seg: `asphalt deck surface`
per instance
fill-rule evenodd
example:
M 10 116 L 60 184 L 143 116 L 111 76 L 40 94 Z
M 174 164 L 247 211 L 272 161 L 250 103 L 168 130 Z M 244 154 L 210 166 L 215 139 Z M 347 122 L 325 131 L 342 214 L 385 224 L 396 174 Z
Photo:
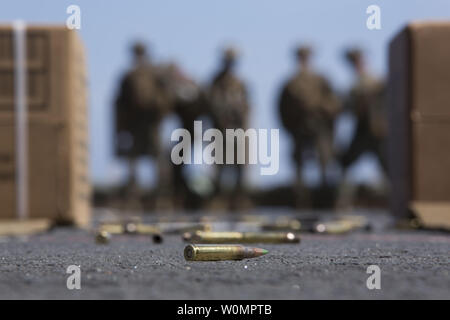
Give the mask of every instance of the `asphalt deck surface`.
M 257 245 L 269 250 L 268 254 L 259 258 L 240 261 L 206 262 L 186 262 L 183 256 L 184 245 L 179 236 L 165 236 L 163 244 L 154 244 L 146 236 L 115 236 L 108 245 L 96 245 L 92 233 L 71 228 L 58 228 L 44 234 L 20 238 L 0 238 L 0 299 L 450 299 L 450 233 L 419 231 L 400 231 L 387 228 L 376 228 L 371 232 L 356 232 L 341 236 L 304 234 L 300 244 L 284 245 Z M 66 270 L 69 265 L 79 265 L 81 269 L 81 290 L 68 290 L 66 286 L 67 276 Z M 370 290 L 366 287 L 367 267 L 374 264 L 381 268 L 381 290 Z

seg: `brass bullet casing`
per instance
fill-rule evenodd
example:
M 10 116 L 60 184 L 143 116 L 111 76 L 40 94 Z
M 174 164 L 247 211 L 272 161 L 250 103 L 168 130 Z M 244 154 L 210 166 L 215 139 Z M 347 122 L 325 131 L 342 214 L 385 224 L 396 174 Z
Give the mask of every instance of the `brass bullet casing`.
M 154 243 L 158 243 L 158 244 L 163 242 L 163 237 L 161 233 L 159 228 L 153 225 L 143 224 L 137 224 L 135 233 L 137 234 L 144 235 L 151 235 Z
M 102 224 L 99 229 L 106 231 L 112 234 L 160 234 L 159 228 L 153 225 L 144 224 L 140 223 L 129 222 L 124 224 Z
M 124 224 L 104 224 L 100 226 L 98 233 L 105 232 L 112 234 L 119 234 L 142 235 L 148 235 L 152 236 L 153 242 L 156 243 L 162 243 L 163 239 L 160 230 L 156 226 L 139 223 L 129 222 Z
M 109 223 L 107 224 L 102 224 L 99 228 L 100 231 L 104 231 L 109 233 L 112 234 L 121 234 L 125 233 L 125 229 L 123 225 L 121 224 L 117 224 Z
M 300 221 L 295 219 L 285 220 L 287 219 L 280 219 L 278 220 L 277 220 L 273 223 L 266 223 L 261 225 L 261 229 L 265 231 L 295 231 L 297 232 L 301 230 L 302 225 Z
M 209 231 L 213 230 L 211 224 L 207 223 L 202 223 L 198 224 L 192 224 L 180 227 L 176 227 L 164 229 L 161 231 L 165 234 L 183 234 L 188 232 L 193 233 L 197 231 Z
M 123 224 L 123 233 L 130 234 L 136 234 L 138 230 L 138 224 L 137 224 L 133 222 L 128 222 Z
M 243 238 L 243 232 L 207 232 L 197 231 L 195 232 L 187 232 L 183 234 L 183 240 L 187 242 L 198 243 L 240 243 Z
M 268 253 L 266 249 L 246 247 L 241 245 L 196 245 L 190 244 L 185 247 L 184 252 L 184 256 L 187 261 L 210 261 L 233 260 L 241 260 L 251 258 L 255 258 L 263 255 Z
M 363 229 L 367 231 L 371 230 L 372 227 L 369 220 L 366 217 L 358 215 L 341 215 L 339 218 L 340 221 L 347 221 L 352 224 L 353 229 Z
M 339 220 L 335 221 L 327 221 L 316 224 L 315 229 L 316 233 L 329 234 L 343 234 L 349 232 L 354 229 L 354 224 L 350 221 L 342 220 Z
M 194 243 L 218 244 L 233 243 L 272 243 L 276 244 L 287 243 L 300 243 L 300 239 L 299 236 L 291 232 L 286 233 L 280 232 L 232 232 L 204 232 L 198 231 L 194 233 L 186 233 L 182 236 L 184 240 Z
M 135 233 L 140 234 L 146 234 L 150 235 L 155 234 L 160 234 L 161 232 L 159 228 L 153 225 L 145 224 L 136 224 L 136 226 Z
M 97 243 L 101 244 L 105 244 L 109 243 L 109 242 L 111 238 L 111 234 L 108 232 L 104 230 L 99 230 L 96 234 L 96 235 L 95 239 Z

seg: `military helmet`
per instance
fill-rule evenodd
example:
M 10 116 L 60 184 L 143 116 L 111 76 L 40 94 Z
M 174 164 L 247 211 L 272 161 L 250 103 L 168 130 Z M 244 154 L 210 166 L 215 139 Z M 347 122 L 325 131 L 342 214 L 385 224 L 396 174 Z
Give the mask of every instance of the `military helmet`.
M 132 51 L 135 56 L 144 56 L 146 53 L 146 47 L 144 43 L 140 42 L 135 42 L 132 47 Z
M 228 47 L 223 50 L 222 59 L 225 61 L 229 61 L 231 62 L 237 60 L 239 53 L 237 49 L 233 47 Z
M 351 63 L 354 64 L 361 60 L 363 55 L 363 53 L 361 49 L 357 48 L 351 48 L 347 50 L 346 50 L 344 55 L 345 55 L 346 60 Z
M 300 46 L 295 49 L 295 55 L 298 57 L 296 58 L 307 59 L 312 53 L 312 48 L 309 46 Z

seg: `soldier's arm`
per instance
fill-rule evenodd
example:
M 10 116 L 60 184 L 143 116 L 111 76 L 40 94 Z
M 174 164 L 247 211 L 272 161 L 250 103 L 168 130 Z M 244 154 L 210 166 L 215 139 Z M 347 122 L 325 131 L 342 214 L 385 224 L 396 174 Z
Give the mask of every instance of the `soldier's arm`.
M 124 101 L 126 100 L 126 93 L 128 85 L 127 77 L 126 75 L 121 78 L 120 83 L 118 90 L 118 93 L 115 99 L 115 107 L 119 109 L 124 105 Z
M 250 108 L 249 95 L 247 87 L 246 88 L 245 84 L 242 84 L 243 105 L 243 109 L 245 117 L 247 118 L 250 111 Z
M 289 131 L 291 131 L 295 125 L 294 121 L 295 121 L 293 116 L 292 115 L 292 103 L 293 99 L 292 98 L 287 84 L 285 84 L 282 88 L 279 95 L 278 102 L 278 109 L 281 122 L 284 127 Z
M 335 93 L 330 83 L 324 78 L 322 78 L 322 90 L 324 99 L 323 104 L 323 106 L 327 115 L 333 118 L 339 113 L 342 107 L 342 103 L 338 97 Z
M 117 97 L 116 97 L 114 106 L 115 110 L 115 115 L 116 131 L 118 132 L 126 128 L 127 119 L 126 118 L 129 110 L 127 110 L 130 103 L 129 98 L 129 80 L 128 75 L 124 75 L 121 80 L 118 91 Z
M 155 100 L 157 104 L 157 107 L 162 114 L 165 114 L 171 111 L 171 107 L 173 106 L 173 102 L 175 98 L 170 86 L 170 80 L 168 75 L 166 71 L 162 68 L 154 68 L 154 72 L 155 82 L 157 90 L 154 92 L 155 96 Z
M 369 113 L 371 129 L 373 134 L 378 138 L 383 138 L 387 136 L 387 130 L 388 125 L 387 120 L 386 97 L 386 87 L 384 82 L 380 81 L 375 89 L 374 98 L 370 101 L 369 108 Z
M 342 105 L 341 112 L 349 112 L 354 113 L 356 110 L 356 105 L 355 101 L 356 99 L 356 95 L 354 89 L 350 89 L 350 91 L 344 94 L 342 98 Z

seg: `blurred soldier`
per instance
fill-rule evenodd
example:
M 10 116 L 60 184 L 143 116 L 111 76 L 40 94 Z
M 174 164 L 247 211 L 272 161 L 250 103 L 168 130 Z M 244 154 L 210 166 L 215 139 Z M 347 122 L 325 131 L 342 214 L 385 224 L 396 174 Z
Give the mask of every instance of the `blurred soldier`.
M 353 69 L 357 78 L 346 99 L 344 105 L 344 111 L 347 110 L 353 113 L 357 123 L 355 133 L 349 148 L 340 159 L 345 170 L 363 153 L 367 151 L 372 151 L 378 158 L 383 169 L 386 170 L 386 155 L 384 149 L 385 140 L 387 133 L 387 118 L 384 101 L 384 83 L 367 72 L 365 65 L 363 56 L 361 51 L 357 49 L 351 49 L 346 52 L 346 58 Z
M 333 132 L 334 120 L 339 108 L 339 102 L 327 80 L 312 69 L 310 63 L 311 49 L 308 47 L 301 47 L 296 50 L 296 56 L 299 68 L 292 78 L 289 79 L 283 87 L 279 99 L 279 112 L 282 123 L 294 140 L 294 152 L 293 157 L 297 167 L 297 174 L 296 197 L 297 202 L 310 200 L 301 195 L 305 191 L 302 180 L 302 173 L 303 159 L 305 151 L 313 150 L 317 152 L 319 160 L 322 185 L 326 183 L 326 168 L 333 156 Z
M 140 43 L 136 43 L 132 48 L 133 60 L 134 66 L 125 74 L 121 80 L 118 94 L 115 105 L 116 117 L 116 154 L 120 157 L 124 157 L 128 160 L 129 170 L 129 177 L 127 185 L 127 196 L 129 201 L 131 197 L 137 197 L 136 172 L 136 161 L 139 156 L 152 156 L 156 158 L 159 170 L 162 160 L 162 155 L 159 138 L 159 126 L 163 116 L 168 111 L 169 105 L 169 98 L 165 84 L 163 80 L 158 74 L 156 67 L 152 65 L 148 56 L 144 45 Z M 158 185 L 162 177 L 159 173 L 158 180 Z
M 173 99 L 172 101 L 173 107 L 171 108 L 181 121 L 182 127 L 187 129 L 191 134 L 193 136 L 194 121 L 198 119 L 202 115 L 206 113 L 206 104 L 204 95 L 199 85 L 182 70 L 179 66 L 174 63 L 170 63 L 164 68 L 164 72 L 167 77 L 166 83 L 168 84 L 168 88 L 172 95 Z
M 223 52 L 221 64 L 222 64 L 220 69 L 214 77 L 209 89 L 208 95 L 209 111 L 213 121 L 214 127 L 220 130 L 224 136 L 223 156 L 226 160 L 226 143 L 233 143 L 230 141 L 226 141 L 225 129 L 235 129 L 239 128 L 246 130 L 248 120 L 249 106 L 247 90 L 245 84 L 235 75 L 234 70 L 237 60 L 237 51 L 232 48 L 228 48 Z M 237 144 L 235 140 L 234 147 L 234 155 L 235 157 L 233 165 L 218 165 L 216 181 L 216 192 L 221 194 L 221 184 L 225 167 L 233 168 L 236 173 L 236 183 L 233 192 L 233 196 L 241 195 L 244 164 L 237 164 Z M 248 148 L 245 150 L 239 150 L 246 153 L 246 158 L 248 158 L 247 152 Z
M 376 155 L 386 176 L 387 172 L 386 145 L 387 127 L 387 116 L 385 106 L 385 86 L 383 82 L 370 74 L 366 69 L 364 58 L 361 50 L 357 49 L 350 49 L 345 52 L 345 57 L 355 73 L 356 79 L 344 102 L 344 111 L 350 111 L 356 119 L 356 129 L 349 147 L 340 157 L 340 161 L 344 171 L 350 166 L 364 153 L 369 151 Z M 346 206 L 342 198 L 344 193 L 341 189 L 338 201 L 338 206 Z M 344 183 L 340 189 L 344 188 Z
M 173 62 L 162 68 L 166 83 L 168 84 L 168 89 L 172 97 L 172 110 L 181 122 L 181 127 L 189 131 L 192 139 L 191 146 L 194 146 L 193 136 L 194 138 L 194 121 L 198 119 L 207 112 L 206 103 L 206 98 L 204 92 L 196 82 L 182 71 L 180 67 Z M 184 206 L 188 197 L 192 198 L 193 196 L 189 187 L 188 180 L 183 169 L 186 165 L 182 164 L 177 165 L 173 164 L 172 169 L 173 193 L 175 197 L 174 201 L 177 206 Z

